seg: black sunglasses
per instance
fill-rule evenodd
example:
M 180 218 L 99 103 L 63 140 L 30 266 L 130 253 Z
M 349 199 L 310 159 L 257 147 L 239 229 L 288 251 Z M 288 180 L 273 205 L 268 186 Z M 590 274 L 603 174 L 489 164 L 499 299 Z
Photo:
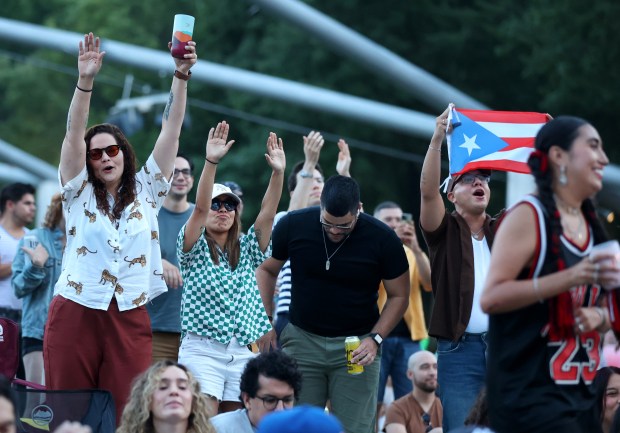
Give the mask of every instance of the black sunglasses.
M 220 201 L 216 199 L 213 199 L 212 202 L 210 209 L 216 212 L 220 210 L 222 206 L 226 209 L 225 210 L 229 212 L 234 211 L 237 209 L 237 203 L 232 201 Z
M 430 422 L 430 416 L 428 413 L 424 413 L 422 416 L 422 418 L 423 422 L 426 427 L 425 431 L 426 433 L 430 432 L 433 428 L 433 427 Z
M 87 153 L 88 158 L 92 160 L 99 160 L 102 158 L 104 150 L 109 157 L 115 157 L 119 153 L 121 149 L 120 145 L 114 144 L 116 145 L 111 145 L 105 148 L 90 149 Z

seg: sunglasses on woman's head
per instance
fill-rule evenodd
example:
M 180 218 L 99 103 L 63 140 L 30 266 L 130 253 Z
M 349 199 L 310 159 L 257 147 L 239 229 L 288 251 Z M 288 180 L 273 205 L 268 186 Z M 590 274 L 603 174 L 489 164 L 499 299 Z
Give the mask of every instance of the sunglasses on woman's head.
M 119 154 L 121 149 L 120 145 L 114 144 L 116 145 L 111 145 L 105 148 L 90 149 L 87 153 L 88 158 L 92 160 L 101 160 L 104 151 L 109 157 L 113 157 Z
M 216 212 L 220 210 L 222 206 L 226 209 L 225 210 L 229 212 L 234 211 L 237 209 L 237 203 L 233 201 L 221 201 L 213 198 L 212 203 L 210 209 Z

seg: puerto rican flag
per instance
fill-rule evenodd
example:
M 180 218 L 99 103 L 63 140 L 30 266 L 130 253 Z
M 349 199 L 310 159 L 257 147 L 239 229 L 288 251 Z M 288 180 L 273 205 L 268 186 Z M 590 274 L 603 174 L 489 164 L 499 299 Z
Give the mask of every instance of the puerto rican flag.
M 526 173 L 530 172 L 527 162 L 530 154 L 533 150 L 535 137 L 539 129 L 551 118 L 547 114 L 532 112 L 518 112 L 479 110 L 458 109 L 454 108 L 450 114 L 453 131 L 447 137 L 450 174 L 452 176 L 476 169 L 483 169 Z

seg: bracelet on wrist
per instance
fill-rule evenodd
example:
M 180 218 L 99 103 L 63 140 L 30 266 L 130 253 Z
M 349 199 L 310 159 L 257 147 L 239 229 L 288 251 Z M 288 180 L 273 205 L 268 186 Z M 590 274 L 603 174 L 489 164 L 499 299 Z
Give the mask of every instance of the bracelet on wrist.
M 91 93 L 93 89 L 92 88 L 88 90 L 89 89 L 84 89 L 80 87 L 77 85 L 76 84 L 76 88 L 81 91 L 87 93 Z
M 191 78 L 191 71 L 190 69 L 186 75 L 178 70 L 175 70 L 174 72 L 174 76 L 182 80 L 187 81 Z
M 429 144 L 428 149 L 431 150 L 438 152 L 441 152 L 441 148 L 437 148 L 430 145 Z
M 210 163 L 214 165 L 218 165 L 219 162 L 215 162 L 210 160 L 206 157 L 205 156 L 205 160 Z
M 600 307 L 595 307 L 595 310 L 598 314 L 601 319 L 601 323 L 600 324 L 597 328 L 603 328 L 606 323 L 606 318 L 604 312 L 604 310 Z

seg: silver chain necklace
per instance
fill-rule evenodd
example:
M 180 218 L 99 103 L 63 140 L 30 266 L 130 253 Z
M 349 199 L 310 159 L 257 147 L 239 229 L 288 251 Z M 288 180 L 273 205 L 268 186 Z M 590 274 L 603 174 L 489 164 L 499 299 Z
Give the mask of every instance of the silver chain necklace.
M 471 234 L 474 239 L 479 240 L 478 237 L 478 236 L 482 231 L 484 228 L 484 226 L 483 226 L 476 232 L 474 232 L 470 230 Z
M 349 238 L 350 234 L 346 236 L 346 237 L 342 242 L 331 255 L 328 254 L 325 237 L 325 230 L 321 229 L 323 237 L 324 244 L 326 255 L 326 259 L 325 268 L 327 272 L 330 268 L 330 259 L 333 257 Z

